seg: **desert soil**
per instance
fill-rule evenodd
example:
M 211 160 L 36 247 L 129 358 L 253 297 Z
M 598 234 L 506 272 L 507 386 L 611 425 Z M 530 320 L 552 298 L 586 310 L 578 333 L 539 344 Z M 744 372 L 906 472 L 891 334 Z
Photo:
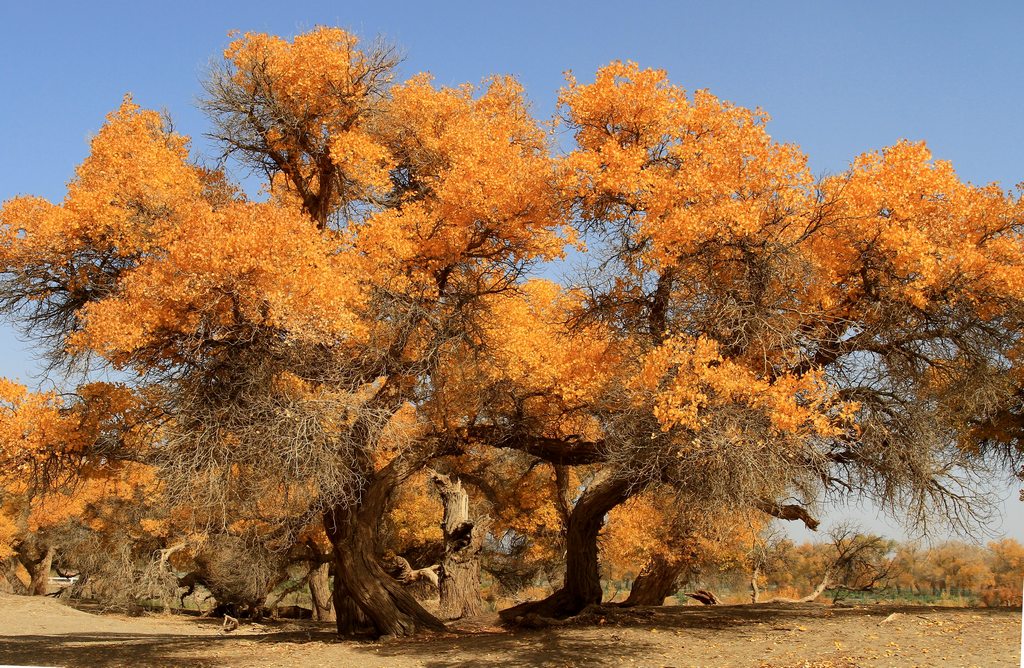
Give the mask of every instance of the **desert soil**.
M 1013 609 L 964 609 L 873 605 L 848 608 L 819 604 L 767 604 L 755 606 L 692 606 L 657 608 L 611 617 L 598 626 L 567 626 L 538 630 L 503 631 L 494 615 L 456 624 L 452 632 L 412 640 L 344 641 L 334 638 L 329 625 L 312 622 L 272 622 L 243 625 L 231 634 L 221 634 L 218 621 L 170 615 L 131 617 L 83 612 L 49 599 L 0 595 L 0 663 L 54 666 L 259 666 L 357 668 L 396 667 L 543 666 L 722 666 L 750 668 L 888 666 L 996 667 L 1020 665 L 1021 611 Z

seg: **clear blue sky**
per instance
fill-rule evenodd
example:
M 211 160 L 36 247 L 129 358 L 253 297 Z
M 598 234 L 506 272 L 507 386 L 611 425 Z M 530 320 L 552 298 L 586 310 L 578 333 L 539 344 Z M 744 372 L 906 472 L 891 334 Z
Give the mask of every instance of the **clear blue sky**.
M 406 53 L 403 75 L 430 70 L 441 84 L 473 82 L 493 73 L 515 74 L 526 87 L 539 116 L 550 116 L 563 71 L 571 69 L 583 80 L 611 59 L 628 59 L 667 70 L 675 82 L 691 90 L 703 87 L 738 104 L 764 107 L 774 118 L 769 128 L 776 138 L 801 144 L 816 172 L 841 170 L 857 153 L 891 144 L 900 138 L 925 139 L 938 157 L 951 160 L 963 178 L 978 183 L 998 181 L 1007 189 L 1024 179 L 1024 41 L 1024 1 L 991 2 L 638 2 L 265 2 L 20 2 L 1 0 L 0 13 L 0 201 L 25 192 L 59 200 L 75 166 L 86 154 L 88 140 L 127 91 L 143 106 L 168 110 L 179 131 L 192 136 L 197 151 L 207 151 L 205 119 L 194 108 L 204 70 L 226 47 L 228 30 L 263 31 L 289 36 L 319 24 L 340 25 L 368 38 L 382 34 Z M 30 348 L 16 339 L 8 328 L 0 328 L 0 374 L 32 382 L 35 367 Z M 1024 514 L 1014 492 L 1000 531 L 1024 539 Z

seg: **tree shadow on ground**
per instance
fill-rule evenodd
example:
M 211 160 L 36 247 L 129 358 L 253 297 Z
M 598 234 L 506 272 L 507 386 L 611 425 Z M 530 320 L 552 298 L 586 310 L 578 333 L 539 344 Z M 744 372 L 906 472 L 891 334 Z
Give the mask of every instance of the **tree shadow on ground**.
M 426 668 L 466 668 L 499 664 L 504 668 L 524 668 L 538 666 L 622 666 L 628 658 L 638 656 L 649 649 L 646 643 L 635 641 L 626 641 L 611 629 L 606 633 L 569 634 L 562 629 L 535 631 L 468 635 L 445 640 L 436 640 L 424 643 L 389 643 L 374 650 L 373 656 L 383 658 L 416 658 Z
M 906 615 L 948 614 L 972 609 L 925 606 L 913 606 L 894 604 L 866 604 L 838 606 L 822 602 L 800 603 L 776 602 L 751 604 L 702 606 L 671 606 L 644 608 L 636 608 L 638 623 L 632 623 L 627 616 L 621 624 L 625 626 L 653 623 L 662 628 L 700 630 L 731 630 L 768 625 L 786 626 L 799 623 L 800 619 L 862 617 L 866 616 L 883 618 L 895 612 Z
M 543 665 L 577 665 L 583 658 L 594 657 L 593 665 L 618 665 L 617 657 L 630 656 L 643 648 L 623 646 L 610 632 L 607 639 L 591 637 L 567 638 L 555 631 L 455 634 L 414 639 L 377 642 L 338 639 L 335 634 L 321 631 L 305 631 L 236 636 L 127 633 L 83 633 L 15 636 L 0 636 L 0 664 L 28 664 L 112 668 L 116 666 L 188 666 L 273 665 L 277 662 L 270 652 L 274 645 L 308 645 L 309 656 L 323 662 L 343 654 L 350 662 L 406 658 L 418 661 L 428 668 L 472 666 L 500 663 L 508 668 Z M 609 662 L 597 661 L 596 657 L 605 657 Z
M 741 636 L 758 631 L 786 631 L 796 626 L 802 618 L 832 615 L 831 608 L 821 605 L 763 604 L 728 606 L 685 606 L 625 609 L 613 607 L 605 608 L 607 615 L 595 614 L 598 623 L 575 624 L 535 630 L 518 629 L 495 633 L 459 633 L 454 637 L 388 642 L 373 648 L 374 657 L 415 658 L 427 668 L 466 668 L 500 663 L 504 668 L 523 668 L 531 666 L 620 666 L 637 657 L 648 656 L 664 649 L 663 645 L 630 631 L 654 629 L 661 632 L 686 631 L 692 634 L 690 645 L 680 648 L 674 656 L 657 655 L 664 659 L 663 665 L 700 665 L 704 644 L 724 629 Z M 843 614 L 887 615 L 889 611 L 844 609 Z
M 921 606 L 875 605 L 840 607 L 824 604 L 763 603 L 754 605 L 708 606 L 673 606 L 624 610 L 607 607 L 607 616 L 594 615 L 605 623 L 561 626 L 537 630 L 514 630 L 496 633 L 464 633 L 453 637 L 384 643 L 373 648 L 374 657 L 415 658 L 427 668 L 463 668 L 500 663 L 504 668 L 535 666 L 618 666 L 641 657 L 646 661 L 659 658 L 663 665 L 702 665 L 703 652 L 725 632 L 735 640 L 768 634 L 783 638 L 812 620 L 830 618 L 836 620 L 870 617 L 872 626 L 895 612 L 907 616 L 947 615 L 972 612 L 967 610 Z M 675 644 L 671 655 L 664 654 L 667 645 L 656 636 L 636 631 L 685 634 Z
M 192 635 L 177 633 L 125 633 L 109 632 L 0 636 L 0 664 L 19 664 L 109 667 L 131 665 L 159 666 L 166 665 L 183 666 L 263 665 L 269 662 L 259 660 L 259 655 L 267 645 L 321 643 L 344 643 L 334 633 L 318 629 L 245 635 Z M 352 645 L 358 645 L 358 641 L 347 641 Z
M 172 633 L 123 633 L 107 632 L 0 636 L 0 664 L 19 664 L 111 667 L 132 665 L 157 666 L 198 666 L 303 665 L 320 664 L 354 666 L 386 665 L 406 659 L 429 668 L 454 668 L 498 664 L 506 668 L 533 666 L 616 666 L 643 655 L 663 657 L 663 665 L 700 664 L 703 648 L 726 630 L 733 636 L 788 631 L 811 618 L 830 617 L 834 619 L 868 616 L 881 620 L 893 612 L 924 617 L 959 612 L 949 608 L 873 605 L 842 608 L 819 604 L 762 604 L 731 606 L 685 606 L 627 610 L 610 608 L 603 623 L 586 625 L 570 625 L 538 630 L 485 630 L 472 622 L 455 624 L 452 632 L 415 638 L 374 642 L 339 639 L 326 624 L 295 623 L 266 632 L 235 635 Z M 663 633 L 685 633 L 686 637 L 669 657 L 653 636 L 636 632 L 656 629 Z M 197 621 L 197 631 L 207 625 Z

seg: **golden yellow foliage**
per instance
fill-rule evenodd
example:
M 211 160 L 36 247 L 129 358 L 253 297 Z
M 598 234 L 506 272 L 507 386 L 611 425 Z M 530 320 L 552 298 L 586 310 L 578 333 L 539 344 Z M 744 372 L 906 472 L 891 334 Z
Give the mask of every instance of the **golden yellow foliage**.
M 373 100 L 376 71 L 380 66 L 371 52 L 360 50 L 359 41 L 354 35 L 338 28 L 319 27 L 288 40 L 261 33 L 246 33 L 233 40 L 224 53 L 231 79 L 238 89 L 272 107 L 277 119 L 288 119 L 292 121 L 266 128 L 262 138 L 268 150 L 286 156 L 286 179 L 275 184 L 304 194 L 323 189 L 328 179 L 311 154 L 325 154 L 342 174 L 341 184 L 330 199 L 336 204 L 342 199 L 364 199 L 375 189 L 387 189 L 392 160 L 387 150 L 367 127 L 366 113 Z
M 223 341 L 249 336 L 254 327 L 285 329 L 298 340 L 346 338 L 362 331 L 352 310 L 360 301 L 360 291 L 343 243 L 335 233 L 318 230 L 315 223 L 296 209 L 221 197 L 208 201 L 210 174 L 189 164 L 186 139 L 164 130 L 160 117 L 126 101 L 93 140 L 90 156 L 81 164 L 62 204 L 55 206 L 31 197 L 7 201 L 0 213 L 0 261 L 11 270 L 45 275 L 32 299 L 45 300 L 62 291 L 82 296 L 84 304 L 74 312 L 75 330 L 68 339 L 70 349 L 97 351 L 118 366 L 159 367 L 180 362 L 186 353 L 208 340 Z
M 832 391 L 817 373 L 810 372 L 798 377 L 786 375 L 768 379 L 758 376 L 745 366 L 722 358 L 717 343 L 705 338 L 692 339 L 673 337 L 646 355 L 636 383 L 641 389 L 655 393 L 654 413 L 665 431 L 675 427 L 682 427 L 698 436 L 715 408 L 739 406 L 764 412 L 770 420 L 772 428 L 778 435 L 829 436 L 843 433 L 850 425 L 846 423 L 858 405 L 837 403 L 832 397 Z
M 822 269 L 822 285 L 845 293 L 831 297 L 834 302 L 851 306 L 865 302 L 868 297 L 889 299 L 926 310 L 937 299 L 959 302 L 966 300 L 982 320 L 1001 316 L 1009 298 L 1019 301 L 1024 295 L 1024 241 L 1019 232 L 1019 221 L 1024 209 L 1024 203 L 1002 191 L 996 184 L 980 187 L 961 182 L 949 161 L 934 160 L 924 144 L 904 141 L 881 151 L 866 153 L 855 159 L 849 171 L 824 181 L 825 197 L 834 203 L 831 223 L 815 241 L 816 258 Z M 864 267 L 869 273 L 870 282 L 851 275 Z M 867 289 L 875 291 L 873 295 L 862 294 Z M 860 310 L 858 317 L 871 317 Z
M 549 259 L 560 256 L 565 242 L 561 234 L 566 228 L 553 178 L 554 163 L 544 134 L 527 112 L 521 86 L 512 79 L 492 79 L 478 97 L 473 86 L 436 89 L 424 75 L 393 88 L 381 122 L 381 140 L 387 145 L 396 166 L 396 205 L 376 212 L 355 229 L 355 245 L 370 259 L 373 273 L 391 282 L 390 289 L 400 288 L 408 280 L 410 289 L 443 292 L 471 280 L 481 282 L 477 290 L 499 287 L 507 267 L 493 262 L 515 263 L 536 258 Z
M 594 402 L 619 363 L 620 355 L 610 334 L 601 326 L 572 329 L 566 325 L 581 306 L 579 296 L 548 280 L 535 279 L 524 283 L 519 291 L 494 298 L 482 343 L 489 354 L 484 372 L 492 382 L 506 381 L 512 383 L 521 394 L 542 397 L 544 402 L 556 401 L 567 407 L 585 405 Z
M 633 217 L 632 241 L 645 248 L 641 264 L 667 268 L 708 241 L 783 235 L 794 240 L 799 230 L 779 225 L 779 213 L 804 207 L 812 183 L 805 157 L 796 146 L 775 143 L 764 129 L 769 116 L 724 102 L 704 90 L 689 98 L 685 90 L 671 84 L 663 70 L 642 69 L 634 63 L 615 62 L 598 70 L 594 83 L 583 85 L 572 76 L 558 99 L 574 132 L 578 148 L 570 153 L 562 164 L 567 191 L 580 200 L 586 215 L 600 218 Z

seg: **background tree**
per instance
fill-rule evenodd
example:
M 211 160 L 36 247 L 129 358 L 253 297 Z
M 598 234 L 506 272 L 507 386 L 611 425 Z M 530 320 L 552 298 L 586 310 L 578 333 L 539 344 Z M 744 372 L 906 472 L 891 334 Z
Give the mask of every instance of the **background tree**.
M 990 561 L 990 568 L 992 575 L 993 585 L 991 590 L 983 594 L 983 600 L 988 605 L 1021 605 L 1022 588 L 1020 584 L 1024 576 L 1024 546 L 1014 539 L 1003 539 L 989 543 L 988 548 L 991 552 Z
M 725 570 L 741 562 L 751 541 L 763 523 L 757 515 L 728 517 L 726 512 L 707 508 L 680 507 L 674 504 L 672 490 L 656 489 L 634 497 L 611 512 L 601 536 L 601 558 L 605 576 L 614 579 L 629 577 L 632 581 L 629 594 L 622 605 L 662 605 L 665 599 L 693 580 L 702 572 Z

